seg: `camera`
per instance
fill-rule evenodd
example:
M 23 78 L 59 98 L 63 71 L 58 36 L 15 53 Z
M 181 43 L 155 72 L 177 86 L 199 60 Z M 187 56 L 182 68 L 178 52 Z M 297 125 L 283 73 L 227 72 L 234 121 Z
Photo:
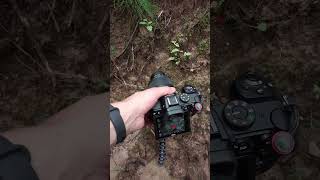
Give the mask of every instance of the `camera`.
M 171 136 L 191 131 L 190 124 L 190 117 L 196 113 L 201 112 L 202 108 L 202 97 L 199 91 L 194 87 L 190 85 L 185 85 L 180 92 L 176 92 L 172 94 L 161 97 L 157 102 L 153 108 L 149 111 L 150 118 L 153 122 L 154 126 L 154 130 L 156 139 L 160 141 L 160 151 L 159 164 L 163 164 L 165 157 L 165 153 L 164 151 L 165 147 L 165 143 L 164 139 Z M 149 84 L 149 88 L 155 87 L 168 86 L 174 87 L 172 82 L 162 71 L 156 71 L 151 77 Z
M 272 167 L 275 162 L 282 156 L 290 154 L 294 149 L 295 145 L 294 136 L 299 123 L 297 109 L 293 98 L 281 94 L 273 85 L 271 81 L 256 73 L 245 73 L 233 81 L 230 94 L 231 100 L 225 103 L 215 100 L 211 100 L 210 139 L 210 168 L 211 178 L 225 180 L 230 179 L 243 180 L 251 180 L 255 179 L 256 174 L 262 173 Z

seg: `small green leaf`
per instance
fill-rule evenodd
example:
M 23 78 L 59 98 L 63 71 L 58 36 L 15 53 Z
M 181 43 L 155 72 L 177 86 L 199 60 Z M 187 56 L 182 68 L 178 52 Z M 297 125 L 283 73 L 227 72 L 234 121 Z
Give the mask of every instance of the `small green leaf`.
M 256 28 L 261 31 L 263 32 L 267 31 L 267 23 L 263 22 L 262 22 L 258 24 Z
M 148 23 L 144 21 L 142 21 L 138 23 L 141 25 L 146 25 Z
M 191 56 L 191 52 L 184 52 L 183 56 L 186 57 L 190 57 Z
M 176 53 L 181 51 L 177 48 L 175 48 L 171 50 L 171 53 Z
M 146 28 L 149 32 L 153 31 L 153 26 L 146 26 Z
M 172 44 L 175 44 L 173 45 L 179 48 L 180 46 L 178 42 L 176 41 L 171 41 Z
M 218 8 L 219 8 L 223 5 L 224 1 L 225 0 L 221 0 L 219 1 L 218 2 Z
M 180 64 L 180 61 L 176 61 L 175 63 L 176 65 Z
M 315 97 L 317 100 L 320 99 L 320 87 L 316 84 L 314 84 L 313 88 L 313 92 L 315 96 Z
M 168 61 L 169 59 L 169 61 L 173 61 L 177 58 L 173 57 L 169 57 Z

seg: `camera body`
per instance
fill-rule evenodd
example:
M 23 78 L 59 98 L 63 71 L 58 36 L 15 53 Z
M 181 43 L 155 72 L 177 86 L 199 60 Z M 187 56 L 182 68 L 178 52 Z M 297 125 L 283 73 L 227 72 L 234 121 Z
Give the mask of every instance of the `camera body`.
M 231 90 L 231 100 L 225 104 L 218 101 L 212 101 L 211 106 L 211 110 L 212 116 L 210 120 L 211 125 L 210 140 L 210 167 L 211 175 L 220 178 L 233 176 L 237 179 L 254 179 L 255 175 L 269 169 L 281 155 L 287 155 L 293 151 L 295 144 L 293 136 L 298 125 L 297 111 L 292 98 L 282 95 L 275 89 L 270 81 L 254 73 L 246 73 L 234 81 Z
M 150 112 L 151 118 L 153 121 L 156 138 L 157 139 L 165 138 L 170 136 L 187 132 L 191 131 L 190 124 L 190 117 L 196 113 L 202 111 L 202 97 L 197 89 L 190 85 L 187 85 L 182 88 L 181 92 L 179 92 L 161 97 L 155 105 Z M 164 73 L 160 72 L 156 72 L 151 78 L 149 85 L 149 87 L 173 86 L 171 81 Z

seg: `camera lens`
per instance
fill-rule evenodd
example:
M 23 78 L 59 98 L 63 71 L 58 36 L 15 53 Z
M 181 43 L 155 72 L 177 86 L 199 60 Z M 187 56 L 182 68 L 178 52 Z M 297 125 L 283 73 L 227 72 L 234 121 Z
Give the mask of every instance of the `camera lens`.
M 172 82 L 169 78 L 169 77 L 164 74 L 164 73 L 160 71 L 156 71 L 151 77 L 149 84 L 150 89 L 152 87 L 157 87 L 168 86 L 173 87 L 173 83 Z

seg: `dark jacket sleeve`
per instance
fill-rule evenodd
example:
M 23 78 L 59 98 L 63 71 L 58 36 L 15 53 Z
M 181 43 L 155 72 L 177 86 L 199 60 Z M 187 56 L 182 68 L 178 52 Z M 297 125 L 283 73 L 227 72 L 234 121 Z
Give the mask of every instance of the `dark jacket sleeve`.
M 31 165 L 31 160 L 29 151 L 25 147 L 21 145 L 17 145 L 13 144 L 5 138 L 1 136 L 0 137 L 0 180 L 38 180 L 38 178 L 36 174 Z

